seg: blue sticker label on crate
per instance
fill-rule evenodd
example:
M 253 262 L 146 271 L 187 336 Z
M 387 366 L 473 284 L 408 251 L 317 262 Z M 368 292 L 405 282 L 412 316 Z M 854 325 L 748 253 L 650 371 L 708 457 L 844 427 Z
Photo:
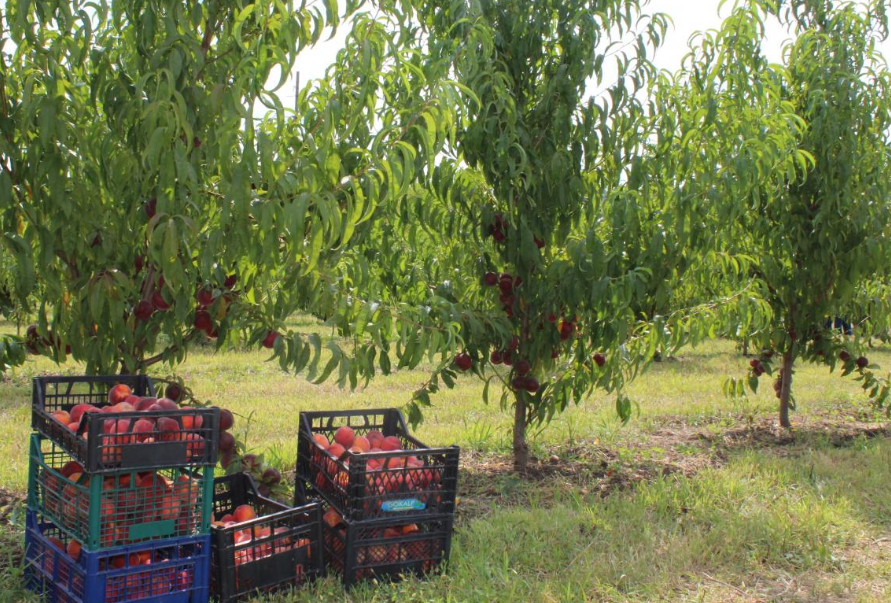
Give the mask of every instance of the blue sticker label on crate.
M 421 510 L 425 509 L 425 504 L 421 501 L 412 497 L 411 499 L 389 500 L 383 502 L 381 506 L 382 510 L 386 512 L 394 512 L 412 510 Z

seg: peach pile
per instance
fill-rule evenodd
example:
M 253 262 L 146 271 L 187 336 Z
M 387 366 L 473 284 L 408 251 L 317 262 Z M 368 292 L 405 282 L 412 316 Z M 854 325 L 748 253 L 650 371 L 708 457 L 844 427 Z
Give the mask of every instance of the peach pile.
M 234 537 L 235 549 L 235 566 L 242 565 L 277 554 L 305 547 L 305 553 L 308 560 L 310 553 L 310 540 L 305 538 L 296 538 L 290 534 L 292 528 L 285 526 L 272 528 L 268 525 L 252 525 L 239 528 L 243 523 L 252 521 L 258 517 L 256 512 L 251 505 L 244 504 L 235 508 L 232 513 L 222 514 L 211 523 L 213 528 L 235 528 Z M 294 577 L 298 580 L 304 576 L 304 568 L 302 563 L 298 563 L 294 569 Z M 239 577 L 236 572 L 236 589 L 239 590 Z
M 180 407 L 176 402 L 167 398 L 141 397 L 133 395 L 131 389 L 126 384 L 116 384 L 108 393 L 108 405 L 100 407 L 89 404 L 77 404 L 70 411 L 58 410 L 50 414 L 55 420 L 75 433 L 79 431 L 84 415 L 90 413 L 171 412 L 170 416 L 155 417 L 106 419 L 102 424 L 102 462 L 109 463 L 121 461 L 121 445 L 180 441 L 187 442 L 186 450 L 189 459 L 203 457 L 205 453 L 205 442 L 203 437 L 193 431 L 202 428 L 203 417 Z M 88 434 L 84 432 L 83 437 L 87 438 Z
M 114 603 L 160 596 L 174 592 L 187 591 L 192 585 L 192 572 L 170 568 L 156 569 L 150 568 L 153 564 L 168 561 L 157 552 L 146 550 L 100 560 L 99 571 L 114 571 L 126 568 L 133 570 L 129 573 L 108 577 L 106 583 L 106 603 Z M 66 543 L 54 536 L 50 536 L 45 539 L 56 549 L 56 553 L 66 555 L 76 563 L 80 560 L 82 549 L 81 543 L 73 539 Z M 42 551 L 41 554 L 43 570 L 52 577 L 54 560 L 57 556 L 50 551 Z M 58 564 L 58 578 L 60 583 L 67 583 L 71 565 L 63 562 Z M 83 580 L 80 575 L 75 575 L 72 581 L 73 592 L 83 592 Z M 150 569 L 136 570 L 143 567 Z
M 403 449 L 401 440 L 395 436 L 384 436 L 380 431 L 372 430 L 364 435 L 356 435 L 354 429 L 343 425 L 334 433 L 334 442 L 330 444 L 325 435 L 316 433 L 313 437 L 316 447 L 313 451 L 313 460 L 318 467 L 323 468 L 315 477 L 315 486 L 324 491 L 346 490 L 349 485 L 349 466 L 351 455 L 380 452 L 410 452 Z M 425 462 L 414 455 L 407 455 L 388 458 L 367 458 L 365 497 L 383 497 L 386 493 L 409 492 L 420 492 L 438 489 L 441 479 L 440 470 L 428 467 Z M 381 501 L 377 500 L 375 506 L 380 507 Z
M 371 574 L 370 567 L 417 561 L 423 562 L 422 569 L 428 572 L 435 564 L 435 559 L 440 555 L 442 543 L 440 538 L 431 538 L 402 542 L 384 543 L 362 546 L 361 542 L 356 547 L 356 565 L 360 568 L 365 565 L 366 569 L 359 569 L 357 578 L 361 579 Z M 342 567 L 344 559 L 346 539 L 346 528 L 341 515 L 334 508 L 328 508 L 323 517 L 326 547 L 333 555 L 334 560 Z M 363 527 L 362 539 L 398 539 L 422 532 L 417 524 L 410 523 L 381 528 L 369 531 Z
M 130 544 L 130 527 L 138 524 L 173 519 L 176 537 L 193 534 L 199 525 L 200 515 L 197 507 L 201 492 L 200 480 L 194 479 L 185 474 L 179 474 L 175 480 L 163 474 L 150 471 L 92 479 L 103 479 L 103 491 L 99 501 L 100 509 L 99 542 L 102 547 Z M 89 525 L 90 509 L 89 489 L 91 477 L 84 474 L 82 466 L 72 460 L 56 471 L 42 471 L 41 478 L 45 511 L 63 526 L 79 533 L 86 533 Z

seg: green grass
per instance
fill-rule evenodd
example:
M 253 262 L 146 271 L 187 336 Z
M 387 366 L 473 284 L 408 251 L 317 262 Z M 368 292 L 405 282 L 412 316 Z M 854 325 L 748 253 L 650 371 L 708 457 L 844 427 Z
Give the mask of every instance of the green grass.
M 346 593 L 333 578 L 265 601 L 592 601 L 614 602 L 684 601 L 883 602 L 891 599 L 891 496 L 891 442 L 885 438 L 840 440 L 824 427 L 847 424 L 852 416 L 868 422 L 885 419 L 871 408 L 856 384 L 820 367 L 798 366 L 794 390 L 800 406 L 793 420 L 803 427 L 792 444 L 738 437 L 750 423 L 762 431 L 776 411 L 770 383 L 764 378 L 764 391 L 747 402 L 734 404 L 722 397 L 721 378 L 745 373 L 746 361 L 726 342 L 711 342 L 653 367 L 631 387 L 629 394 L 640 404 L 640 413 L 626 426 L 617 422 L 611 397 L 599 395 L 573 408 L 531 439 L 538 456 L 555 453 L 562 459 L 559 470 L 540 480 L 520 480 L 501 471 L 509 445 L 509 415 L 481 402 L 481 384 L 471 378 L 439 396 L 417 435 L 431 444 L 459 443 L 468 459 L 449 574 L 391 585 L 366 584 Z M 401 406 L 425 377 L 424 371 L 406 371 L 379 380 L 352 394 L 330 385 L 313 386 L 297 376 L 283 374 L 259 352 L 198 350 L 178 370 L 198 395 L 237 412 L 240 430 L 252 415 L 248 443 L 283 467 L 293 464 L 299 410 Z M 60 370 L 40 359 L 16 371 L 0 389 L 0 487 L 23 492 L 27 480 L 26 440 L 29 429 L 29 380 L 35 374 Z M 29 600 L 18 589 L 14 570 L 0 571 L 0 602 Z M 891 367 L 891 348 L 869 350 L 870 360 Z M 668 463 L 681 469 L 664 475 L 658 470 Z

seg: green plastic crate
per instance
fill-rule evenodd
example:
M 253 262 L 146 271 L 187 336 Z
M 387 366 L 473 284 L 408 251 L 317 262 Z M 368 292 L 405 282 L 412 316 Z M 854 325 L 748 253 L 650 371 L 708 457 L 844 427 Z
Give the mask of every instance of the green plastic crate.
M 69 454 L 50 440 L 34 433 L 30 442 L 28 506 L 48 517 L 63 531 L 92 552 L 144 542 L 209 534 L 213 503 L 213 467 L 204 465 L 147 471 L 133 470 L 91 475 L 72 473 L 79 466 Z

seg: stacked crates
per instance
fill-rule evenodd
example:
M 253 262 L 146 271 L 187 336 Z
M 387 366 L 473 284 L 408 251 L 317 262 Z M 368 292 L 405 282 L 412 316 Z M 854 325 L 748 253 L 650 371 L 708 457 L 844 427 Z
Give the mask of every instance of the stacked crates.
M 30 439 L 29 489 L 26 535 L 27 585 L 51 603 L 113 603 L 135 601 L 143 603 L 205 603 L 209 596 L 211 543 L 210 524 L 213 501 L 213 474 L 219 440 L 219 410 L 160 408 L 147 399 L 140 410 L 131 410 L 125 405 L 111 410 L 108 393 L 117 383 L 128 386 L 136 398 L 154 398 L 152 382 L 145 376 L 114 376 L 110 377 L 43 377 L 33 380 L 32 423 L 35 432 Z
M 218 603 L 233 603 L 259 594 L 299 585 L 324 574 L 320 504 L 314 502 L 293 508 L 260 495 L 251 476 L 243 472 L 216 478 L 214 497 L 214 521 L 211 528 L 213 546 L 211 591 Z M 247 519 L 238 517 L 239 508 L 249 507 L 253 516 Z
M 330 568 L 340 573 L 345 584 L 350 585 L 367 578 L 394 578 L 406 573 L 423 574 L 446 564 L 449 557 L 456 499 L 459 456 L 459 447 L 431 448 L 411 436 L 401 413 L 395 409 L 325 412 L 302 412 L 300 416 L 295 501 L 302 502 L 315 497 L 322 502 L 325 512 L 323 518 L 326 560 Z M 357 438 L 385 438 L 384 450 L 371 452 L 345 451 L 335 456 L 325 447 L 325 442 L 333 442 L 338 429 L 347 426 Z

